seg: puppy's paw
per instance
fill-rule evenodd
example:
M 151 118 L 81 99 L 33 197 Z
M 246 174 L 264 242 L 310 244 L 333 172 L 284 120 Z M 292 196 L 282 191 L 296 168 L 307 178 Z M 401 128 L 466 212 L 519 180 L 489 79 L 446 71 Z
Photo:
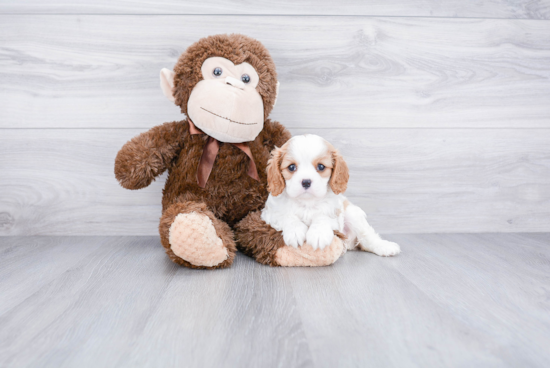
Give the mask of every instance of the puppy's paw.
M 319 224 L 312 224 L 309 228 L 306 235 L 306 242 L 314 249 L 319 249 L 323 250 L 323 249 L 331 244 L 333 240 L 334 234 L 333 230 L 329 227 Z
M 309 228 L 302 222 L 298 221 L 288 225 L 283 228 L 283 237 L 285 244 L 292 247 L 297 248 L 303 244 L 306 238 L 306 234 Z
M 372 252 L 380 256 L 392 256 L 396 255 L 400 253 L 400 246 L 396 243 L 390 241 L 384 240 L 380 240 L 373 244 L 372 243 L 371 250 Z

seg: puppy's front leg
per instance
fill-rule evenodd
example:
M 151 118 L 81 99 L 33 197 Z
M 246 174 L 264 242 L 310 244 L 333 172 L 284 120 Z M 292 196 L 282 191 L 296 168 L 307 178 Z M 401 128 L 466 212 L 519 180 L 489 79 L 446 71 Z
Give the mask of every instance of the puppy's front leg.
M 282 227 L 283 237 L 285 244 L 293 247 L 297 248 L 302 245 L 306 239 L 306 234 L 308 230 L 307 225 L 300 220 L 297 216 L 290 215 L 285 221 Z
M 400 253 L 400 246 L 396 243 L 382 239 L 368 223 L 364 211 L 355 205 L 349 204 L 345 210 L 344 214 L 346 227 L 350 229 L 352 234 L 345 234 L 348 235 L 356 235 L 360 249 L 366 251 L 371 252 L 380 256 L 392 256 Z
M 314 219 L 307 232 L 306 237 L 306 242 L 314 249 L 323 249 L 331 244 L 333 240 L 334 234 L 333 230 L 332 225 L 329 218 L 322 217 L 318 219 Z

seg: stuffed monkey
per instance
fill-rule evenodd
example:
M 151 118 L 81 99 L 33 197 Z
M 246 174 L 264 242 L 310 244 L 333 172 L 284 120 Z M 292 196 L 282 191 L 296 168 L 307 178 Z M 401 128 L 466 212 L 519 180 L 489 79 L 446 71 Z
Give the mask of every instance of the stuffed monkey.
M 161 70 L 161 87 L 165 95 L 188 116 L 185 120 L 159 125 L 127 142 L 118 153 L 115 162 L 115 176 L 124 188 L 135 190 L 146 187 L 159 175 L 168 170 L 168 175 L 163 193 L 161 218 L 159 228 L 161 242 L 171 260 L 180 265 L 192 268 L 209 269 L 229 267 L 232 263 L 237 249 L 235 238 L 245 241 L 261 227 L 264 237 L 270 237 L 277 243 L 276 250 L 284 245 L 279 243 L 280 235 L 255 215 L 247 218 L 239 227 L 235 225 L 252 212 L 262 209 L 268 196 L 266 168 L 271 150 L 284 144 L 290 137 L 290 133 L 279 123 L 270 121 L 268 117 L 276 102 L 278 87 L 275 65 L 266 48 L 258 41 L 241 34 L 208 36 L 191 45 L 180 57 L 173 71 L 166 69 Z M 257 253 L 265 253 L 264 245 L 254 241 L 239 247 L 262 263 L 278 265 L 275 261 L 262 261 L 265 257 L 257 257 Z M 239 231 L 235 237 L 232 227 Z

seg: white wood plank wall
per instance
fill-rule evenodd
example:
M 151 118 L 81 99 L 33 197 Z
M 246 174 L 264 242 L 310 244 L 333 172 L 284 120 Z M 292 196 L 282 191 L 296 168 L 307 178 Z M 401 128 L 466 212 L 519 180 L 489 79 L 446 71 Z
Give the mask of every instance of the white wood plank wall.
M 341 148 L 350 165 L 352 176 L 348 196 L 366 210 L 373 225 L 382 233 L 550 231 L 550 1 L 369 1 L 179 1 L 76 1 L 0 0 L 0 235 L 156 235 L 164 177 L 142 191 L 127 191 L 118 186 L 112 170 L 116 151 L 131 137 L 163 122 L 183 119 L 178 109 L 163 97 L 157 80 L 160 68 L 173 66 L 179 54 L 191 43 L 209 34 L 239 32 L 257 38 L 269 48 L 276 63 L 281 83 L 279 100 L 272 116 L 290 128 L 293 134 L 318 133 Z

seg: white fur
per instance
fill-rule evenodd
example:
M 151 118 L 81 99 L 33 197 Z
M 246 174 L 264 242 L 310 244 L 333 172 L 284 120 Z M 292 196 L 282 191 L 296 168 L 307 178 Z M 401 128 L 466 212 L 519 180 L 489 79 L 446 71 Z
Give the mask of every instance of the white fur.
M 356 248 L 374 253 L 381 256 L 391 256 L 400 253 L 400 248 L 398 244 L 382 239 L 367 222 L 366 215 L 360 208 L 350 203 L 343 194 L 335 194 L 329 186 L 329 177 L 323 178 L 312 164 L 317 158 L 326 154 L 329 148 L 325 140 L 317 135 L 294 136 L 288 143 L 287 153 L 293 158 L 297 168 L 291 179 L 286 181 L 285 191 L 276 197 L 270 194 L 261 215 L 262 219 L 278 231 L 282 231 L 285 243 L 296 248 L 307 242 L 315 249 L 322 249 L 331 244 L 334 235 L 333 231 L 337 230 L 346 235 L 345 245 L 348 250 Z M 304 179 L 311 179 L 311 186 L 306 189 L 301 185 Z

